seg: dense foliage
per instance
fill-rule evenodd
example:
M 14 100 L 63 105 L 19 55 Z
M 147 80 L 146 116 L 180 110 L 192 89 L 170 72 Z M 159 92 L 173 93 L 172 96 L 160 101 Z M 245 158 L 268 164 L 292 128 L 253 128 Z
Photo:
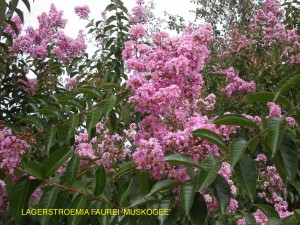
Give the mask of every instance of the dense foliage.
M 77 38 L 71 38 L 64 33 L 66 22 L 61 11 L 52 4 L 49 13 L 43 13 L 38 17 L 39 27 L 23 27 L 23 13 L 17 8 L 18 1 L 0 1 L 1 50 L 0 61 L 0 110 L 0 224 L 140 224 L 191 225 L 212 224 L 264 225 L 271 224 L 298 224 L 300 220 L 299 112 L 300 50 L 299 19 L 298 2 L 286 3 L 282 6 L 274 0 L 268 0 L 252 8 L 253 15 L 244 14 L 237 1 L 230 2 L 238 9 L 231 15 L 238 15 L 237 19 L 231 18 L 218 21 L 213 13 L 207 20 L 215 25 L 223 21 L 234 25 L 226 27 L 227 31 L 216 39 L 212 24 L 189 25 L 175 38 L 165 31 L 152 32 L 149 28 L 148 13 L 142 0 L 138 0 L 130 15 L 122 0 L 113 1 L 108 5 L 99 20 L 91 19 L 89 6 L 78 6 L 73 10 L 80 18 L 87 21 L 86 31 L 80 31 Z M 83 209 L 120 210 L 120 214 L 92 215 L 83 213 L 79 216 L 61 214 L 33 215 L 36 209 Z M 169 209 L 169 215 L 159 215 L 152 210 L 153 215 L 142 215 L 141 209 Z M 94 46 L 95 51 L 92 55 L 87 53 L 87 42 Z M 128 209 L 139 209 L 125 216 Z M 25 4 L 30 11 L 30 2 L 23 0 Z

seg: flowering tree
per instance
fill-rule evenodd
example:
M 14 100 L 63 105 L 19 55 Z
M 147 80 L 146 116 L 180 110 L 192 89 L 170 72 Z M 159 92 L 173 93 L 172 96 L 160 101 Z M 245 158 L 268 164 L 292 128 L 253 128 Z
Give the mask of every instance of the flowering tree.
M 238 25 L 217 46 L 211 24 L 188 25 L 180 35 L 173 37 L 166 32 L 155 32 L 150 35 L 147 29 L 148 19 L 143 0 L 138 0 L 130 16 L 122 1 L 113 1 L 105 9 L 100 20 L 90 19 L 88 6 L 77 6 L 74 12 L 82 19 L 87 21 L 87 32 L 81 31 L 76 39 L 67 36 L 64 32 L 66 22 L 61 11 L 52 5 L 49 13 L 43 13 L 38 18 L 39 28 L 23 28 L 21 12 L 15 9 L 18 15 L 10 18 L 13 0 L 8 4 L 4 1 L 2 36 L 1 43 L 1 84 L 0 163 L 0 201 L 1 219 L 3 223 L 48 224 L 237 224 L 298 224 L 300 215 L 299 128 L 299 33 L 289 18 L 289 11 L 274 0 L 267 0 L 253 16 L 247 33 L 243 34 Z M 53 209 L 87 209 L 87 213 L 82 212 L 79 216 L 56 213 Z M 144 215 L 142 209 L 169 209 L 169 215 L 152 214 Z M 86 52 L 87 40 L 97 47 L 95 53 L 90 57 Z M 90 213 L 94 210 L 117 210 L 122 213 Z M 35 74 L 35 78 L 28 78 L 28 72 Z

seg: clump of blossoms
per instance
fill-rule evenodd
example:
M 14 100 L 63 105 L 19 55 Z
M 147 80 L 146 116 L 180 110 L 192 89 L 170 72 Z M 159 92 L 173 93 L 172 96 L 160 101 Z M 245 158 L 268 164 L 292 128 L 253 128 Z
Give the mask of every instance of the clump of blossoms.
M 21 157 L 25 152 L 29 145 L 26 140 L 22 140 L 18 137 L 12 134 L 12 131 L 9 129 L 4 127 L 0 127 L 0 169 L 1 169 L 6 173 L 11 175 L 14 173 L 14 169 L 17 167 L 20 161 Z
M 127 158 L 131 156 L 130 144 L 135 134 L 136 125 L 132 124 L 128 130 L 124 130 L 122 135 L 116 134 L 109 134 L 109 130 L 104 127 L 103 123 L 98 123 L 96 126 L 96 136 L 89 140 L 88 133 L 85 131 L 75 136 L 75 141 L 76 143 L 74 151 L 81 157 L 87 157 L 93 160 L 95 165 L 103 165 L 107 172 L 114 172 L 114 167 L 113 169 L 112 164 L 119 162 L 124 162 Z M 81 160 L 81 167 L 83 167 L 89 163 L 87 160 Z
M 287 191 L 284 186 L 283 182 L 275 166 L 268 166 L 264 169 L 262 169 L 259 175 L 260 184 L 260 188 L 261 192 L 258 193 L 258 197 L 262 199 L 268 203 L 274 206 L 275 209 L 278 213 L 281 219 L 283 219 L 294 214 L 288 210 L 288 202 L 284 200 L 282 195 L 286 195 Z M 256 221 L 256 224 L 263 225 L 268 225 L 268 219 L 265 214 L 261 210 L 257 210 L 253 215 Z M 262 167 L 267 161 L 267 157 L 263 154 L 258 154 L 256 160 Z M 245 217 L 238 220 L 237 225 L 246 225 Z
M 25 90 L 28 94 L 33 95 L 36 93 L 37 89 L 37 84 L 38 86 L 37 79 L 35 78 L 27 78 L 27 81 L 23 80 L 24 79 L 19 79 L 18 82 L 23 84 L 27 87 L 21 86 L 21 88 Z
M 190 133 L 197 129 L 203 128 L 211 130 L 228 140 L 230 133 L 234 132 L 236 128 L 225 126 L 219 127 L 213 124 L 211 119 L 204 115 L 200 108 L 201 105 L 205 105 L 205 110 L 210 110 L 214 107 L 215 101 L 215 96 L 211 95 L 204 99 L 200 98 L 202 88 L 204 84 L 202 76 L 199 72 L 209 60 L 210 50 L 209 52 L 208 45 L 214 38 L 212 34 L 212 27 L 208 24 L 202 25 L 195 29 L 188 27 L 181 36 L 171 37 L 165 32 L 157 32 L 153 34 L 150 45 L 142 44 L 146 34 L 143 25 L 146 20 L 134 20 L 133 25 L 130 30 L 131 39 L 125 43 L 125 48 L 122 55 L 128 69 L 132 74 L 127 83 L 127 87 L 135 93 L 128 100 L 133 104 L 136 111 L 145 114 L 145 118 L 138 124 L 138 131 L 135 137 L 134 143 L 136 150 L 132 155 L 138 169 L 151 171 L 154 179 L 160 179 L 164 176 L 169 176 L 169 178 L 184 181 L 188 177 L 184 168 L 176 168 L 172 167 L 167 163 L 160 161 L 167 155 L 177 153 L 182 153 L 191 155 L 194 160 L 199 162 L 208 157 L 208 153 L 217 156 L 221 155 L 217 146 L 199 138 L 193 137 Z M 133 15 L 141 16 L 134 7 Z M 143 12 L 140 5 L 138 5 L 139 12 Z M 173 176 L 177 171 L 180 176 Z M 142 21 L 138 25 L 137 21 Z
M 278 118 L 282 117 L 282 111 L 280 106 L 273 102 L 268 102 L 267 105 L 269 110 L 269 114 L 268 117 L 278 117 Z M 296 121 L 293 117 L 286 117 L 286 121 L 288 126 L 293 127 L 294 127 L 298 125 Z
M 13 45 L 10 49 L 12 53 L 19 54 L 26 54 L 34 58 L 42 59 L 46 59 L 48 57 L 48 53 L 49 47 L 51 50 L 51 54 L 55 55 L 59 61 L 67 62 L 75 57 L 79 57 L 83 55 L 87 48 L 83 35 L 80 33 L 76 39 L 67 36 L 63 31 L 68 21 L 62 18 L 63 12 L 57 10 L 53 3 L 48 14 L 44 12 L 38 18 L 39 23 L 39 27 L 35 29 L 31 26 L 26 29 L 24 34 L 14 37 L 14 41 Z M 8 29 L 10 29 L 8 25 Z
M 80 19 L 84 19 L 84 20 L 88 19 L 90 12 L 90 11 L 89 7 L 86 5 L 82 6 L 81 7 L 79 6 L 75 7 L 75 12 L 79 17 Z
M 223 70 L 217 70 L 216 72 L 221 74 L 226 75 L 226 79 L 227 85 L 222 91 L 226 93 L 228 97 L 229 97 L 233 100 L 237 100 L 242 96 L 245 94 L 253 92 L 256 90 L 256 85 L 254 81 L 248 82 L 240 78 L 234 70 L 233 67 L 230 67 L 230 68 Z

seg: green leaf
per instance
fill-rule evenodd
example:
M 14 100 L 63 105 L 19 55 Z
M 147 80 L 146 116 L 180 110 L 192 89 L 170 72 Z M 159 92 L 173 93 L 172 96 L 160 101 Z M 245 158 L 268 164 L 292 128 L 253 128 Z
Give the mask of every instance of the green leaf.
M 93 98 L 94 97 L 101 97 L 102 95 L 102 91 L 97 88 L 93 86 L 83 86 L 85 87 L 80 87 L 74 90 L 75 94 L 82 93 Z
M 57 128 L 55 127 L 50 128 L 46 133 L 45 136 L 45 147 L 47 152 L 49 153 L 50 148 L 55 145 L 56 139 Z
M 6 5 L 6 1 L 4 0 L 0 0 L 0 26 L 1 28 L 5 20 L 6 14 L 6 10 L 7 6 Z
M 70 148 L 65 147 L 57 150 L 52 154 L 50 156 L 44 163 L 42 171 L 44 175 L 44 177 L 48 177 L 54 174 L 71 156 L 73 152 Z
M 82 102 L 78 99 L 74 97 L 65 97 L 61 99 L 60 98 L 57 102 L 56 100 L 56 104 L 66 105 L 70 105 L 80 108 L 78 109 L 82 109 Z
M 30 4 L 28 0 L 22 0 L 25 5 L 30 13 L 31 10 L 30 7 Z
M 206 129 L 200 129 L 193 131 L 191 134 L 194 136 L 199 137 L 206 140 L 211 143 L 214 144 L 215 144 L 219 147 L 224 150 L 227 148 L 225 143 L 219 135 L 218 135 L 214 132 L 210 130 Z
M 57 187 L 53 186 L 47 186 L 43 192 L 39 202 L 38 208 L 43 209 L 53 209 L 55 205 L 59 191 Z M 40 223 L 43 225 L 48 224 L 46 223 L 50 220 L 51 216 L 48 215 L 44 215 L 38 217 Z
M 154 194 L 160 191 L 164 190 L 169 189 L 179 184 L 180 184 L 180 182 L 173 180 L 160 180 L 162 181 L 158 181 L 154 184 L 149 193 L 147 196 L 153 195 Z
M 241 156 L 244 152 L 247 146 L 247 142 L 245 140 L 241 139 L 237 140 L 234 140 L 230 146 L 230 162 L 231 168 L 234 168 L 235 164 L 237 163 Z
M 105 84 L 101 84 L 99 87 L 99 88 L 106 89 L 113 89 L 120 90 L 121 88 L 121 86 L 115 83 L 103 83 Z
M 158 201 L 155 197 L 151 196 L 139 195 L 135 197 L 131 200 L 130 204 L 127 205 L 126 208 L 133 208 L 141 205 L 145 205 L 154 203 Z
M 106 100 L 103 107 L 104 109 L 104 113 L 105 117 L 109 117 L 108 116 L 112 110 L 115 106 L 116 102 L 116 96 L 114 95 L 110 96 L 106 99 Z
M 298 223 L 296 217 L 294 215 L 284 218 L 283 223 L 282 221 L 281 225 L 298 225 Z
M 14 31 L 16 35 L 19 35 L 19 30 L 15 23 L 11 20 L 5 20 L 6 23 L 9 24 Z
M 276 89 L 276 94 L 273 101 L 277 101 L 275 100 L 283 93 L 300 84 L 300 74 L 292 74 L 292 75 L 285 77 L 278 85 Z
M 75 129 L 76 129 L 78 122 L 79 124 L 79 119 L 75 116 L 71 116 L 68 120 L 66 124 L 66 142 L 68 142 L 75 133 Z
M 86 199 L 84 195 L 78 194 L 74 199 L 70 206 L 71 209 L 85 209 L 86 203 Z M 82 216 L 69 216 L 68 219 L 68 225 L 76 225 L 80 224 L 81 220 L 82 220 Z
M 139 193 L 142 194 L 146 194 L 148 193 L 150 188 L 149 185 L 149 176 L 147 171 L 138 171 L 137 170 L 136 175 L 138 179 L 139 185 Z
M 255 217 L 251 214 L 244 213 L 244 216 L 246 221 L 246 225 L 255 225 L 256 223 Z
M 38 179 L 42 180 L 43 179 L 42 172 L 42 166 L 39 162 L 33 161 L 27 161 L 25 164 L 24 171 L 37 178 Z
M 35 128 L 42 129 L 43 129 L 44 125 L 44 123 L 42 119 L 36 116 L 27 116 L 20 121 L 21 122 L 23 122 L 33 124 L 37 127 Z
M 212 184 L 211 186 L 215 197 L 217 198 L 219 208 L 220 208 L 222 214 L 225 214 L 228 207 L 230 203 L 231 197 L 230 188 L 225 178 L 219 174 L 217 174 L 216 178 Z
M 273 102 L 274 98 L 275 98 L 275 94 L 271 92 L 255 92 L 257 93 L 252 93 L 245 96 L 240 100 L 243 102 Z M 289 106 L 290 104 L 290 103 L 286 97 L 282 96 L 278 96 L 278 97 L 275 102 L 279 104 L 281 104 Z
M 24 24 L 24 17 L 23 13 L 20 9 L 16 8 L 15 11 L 20 18 L 23 24 Z
M 124 174 L 128 173 L 128 171 L 133 170 L 133 169 L 135 165 L 133 161 L 130 161 L 126 163 L 121 166 L 113 175 L 113 177 L 114 179 L 119 177 Z
M 159 208 L 160 209 L 171 209 L 171 204 L 172 206 L 173 200 L 174 198 L 171 196 L 165 195 L 167 196 L 163 196 L 160 200 L 158 209 Z M 163 225 L 166 219 L 167 219 L 167 215 L 159 215 L 158 218 L 160 225 Z
M 156 224 L 156 216 L 140 216 L 138 220 L 138 221 L 137 225 L 151 225 Z
M 114 4 L 109 4 L 105 9 L 105 11 L 111 11 L 115 9 L 116 9 L 116 5 Z
M 123 184 L 118 191 L 116 199 L 117 199 L 117 203 L 122 206 L 123 204 L 124 206 L 124 204 L 127 199 L 127 198 L 134 188 L 134 179 L 131 179 L 131 180 Z
M 105 170 L 103 166 L 100 166 L 98 170 L 97 170 L 95 174 L 96 180 L 96 186 L 94 191 L 94 195 L 96 196 L 100 196 L 104 190 L 105 189 L 106 181 L 106 174 Z
M 37 110 L 39 112 L 47 116 L 58 117 L 56 118 L 61 118 L 61 113 L 59 109 L 54 107 L 53 107 L 48 106 Z
M 22 211 L 25 213 L 28 208 L 28 202 L 32 194 L 35 190 L 41 183 L 41 181 L 37 180 L 29 180 L 28 177 L 21 177 L 17 182 L 12 188 L 12 195 L 9 204 L 10 210 L 10 214 L 15 218 L 13 219 L 18 219 L 22 216 Z
M 285 134 L 284 135 L 281 144 L 278 151 L 281 155 L 284 165 L 285 169 L 286 169 L 287 173 L 289 179 L 292 180 L 294 179 L 297 171 L 295 168 L 298 168 L 298 162 L 299 164 L 298 157 L 298 148 L 297 146 L 291 137 Z
M 294 214 L 296 218 L 298 221 L 299 223 L 300 221 L 300 209 L 295 209 L 294 212 Z
M 271 148 L 272 153 L 272 157 L 274 157 L 281 143 L 283 135 L 283 131 L 285 126 L 285 120 L 276 117 L 272 117 L 267 120 L 268 134 L 268 138 L 269 144 Z
M 256 180 L 257 176 L 256 165 L 254 161 L 245 155 L 243 155 L 238 162 L 234 168 L 235 175 L 236 175 L 238 183 L 248 196 L 253 200 L 255 196 L 256 188 Z
M 95 109 L 90 110 L 87 115 L 87 120 L 86 125 L 87 123 L 86 127 L 89 134 L 90 134 L 91 131 L 96 125 L 98 123 L 101 116 L 101 111 L 97 108 L 93 108 Z
M 282 223 L 282 221 L 280 219 L 276 218 L 269 218 L 268 221 L 268 225 L 281 225 Z M 255 222 L 254 224 L 256 224 Z
M 267 218 L 273 218 L 271 217 L 279 219 L 280 218 L 277 212 L 272 206 L 264 204 L 255 204 L 255 206 L 259 209 L 265 214 Z
M 208 213 L 208 212 L 205 200 L 203 196 L 198 192 L 197 191 L 194 198 L 194 202 L 190 212 L 190 220 L 192 225 L 205 225 Z
M 76 178 L 78 174 L 79 165 L 80 163 L 80 159 L 79 155 L 75 154 L 71 159 L 66 169 L 66 177 L 67 183 L 68 185 L 72 185 L 73 182 Z
M 169 155 L 164 158 L 163 161 L 167 162 L 173 165 L 181 165 L 194 167 L 199 168 L 201 168 L 199 164 L 191 159 L 191 157 L 187 155 L 183 154 L 171 154 L 173 155 Z
M 180 191 L 180 195 L 181 203 L 185 212 L 186 215 L 189 215 L 191 207 L 192 207 L 194 199 L 195 193 L 195 189 L 194 185 L 192 181 L 185 181 L 181 186 Z
M 207 187 L 214 181 L 221 167 L 222 163 L 211 159 L 208 159 L 201 163 L 201 165 L 202 169 L 201 169 L 198 180 L 199 190 L 200 191 L 204 190 Z
M 259 126 L 254 122 L 241 115 L 237 114 L 225 114 L 227 115 L 222 115 L 217 118 L 213 121 L 214 124 L 219 125 L 225 125 L 242 126 L 250 127 L 252 128 L 259 129 Z

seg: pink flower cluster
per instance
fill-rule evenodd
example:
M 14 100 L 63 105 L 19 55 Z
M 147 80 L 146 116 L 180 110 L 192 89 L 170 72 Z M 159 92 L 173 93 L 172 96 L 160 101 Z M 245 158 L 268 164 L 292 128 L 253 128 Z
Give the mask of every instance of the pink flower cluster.
M 263 40 L 264 45 L 269 45 L 275 42 L 283 43 L 286 46 L 282 54 L 282 57 L 287 57 L 290 63 L 295 64 L 300 62 L 300 37 L 297 29 L 288 30 L 281 22 L 283 15 L 283 11 L 280 5 L 277 1 L 273 0 L 266 0 L 265 8 L 258 10 L 254 17 L 253 21 L 250 26 L 251 29 L 256 30 L 263 30 L 263 37 L 262 42 Z
M 75 7 L 75 12 L 79 17 L 81 19 L 88 19 L 90 12 L 90 10 L 88 6 L 86 5 L 82 6 L 81 7 L 79 6 Z
M 102 165 L 106 168 L 107 172 L 114 172 L 114 169 L 110 166 L 114 163 L 119 162 L 124 162 L 127 157 L 131 156 L 131 152 L 129 144 L 135 134 L 136 125 L 132 124 L 129 130 L 124 130 L 123 135 L 115 134 L 109 134 L 109 130 L 104 128 L 104 126 L 101 122 L 96 125 L 96 136 L 89 141 L 88 132 L 83 132 L 75 136 L 75 143 L 76 141 L 75 149 L 75 153 L 77 153 L 82 157 L 87 157 L 95 160 L 94 164 Z M 89 162 L 84 159 L 81 163 L 81 167 L 85 166 Z
M 45 59 L 48 55 L 49 48 L 51 51 L 51 53 L 55 55 L 61 62 L 66 62 L 73 58 L 78 56 L 82 56 L 85 52 L 87 46 L 84 39 L 81 35 L 74 39 L 70 37 L 63 33 L 62 29 L 64 29 L 67 22 L 66 20 L 62 18 L 63 12 L 57 10 L 53 3 L 50 10 L 48 14 L 44 12 L 38 18 L 39 23 L 39 27 L 35 30 L 33 27 L 29 27 L 25 30 L 25 34 L 17 36 L 14 41 L 14 45 L 11 50 L 16 53 L 27 54 L 34 58 Z
M 280 106 L 273 102 L 268 102 L 267 105 L 269 110 L 269 114 L 267 118 L 272 117 L 278 117 L 278 118 L 282 117 L 282 113 L 281 108 Z M 286 117 L 286 121 L 288 126 L 293 127 L 298 126 L 297 122 L 296 121 L 293 117 Z
M 228 141 L 229 136 L 237 128 L 226 126 L 217 126 L 211 123 L 212 120 L 202 113 L 214 109 L 215 99 L 215 95 L 211 94 L 205 98 L 200 98 L 202 88 L 204 84 L 202 76 L 199 72 L 209 60 L 210 51 L 208 49 L 208 44 L 214 39 L 211 26 L 207 24 L 200 26 L 196 29 L 188 27 L 181 36 L 171 37 L 165 32 L 159 32 L 153 33 L 150 44 L 143 44 L 143 39 L 145 34 L 145 30 L 141 24 L 134 24 L 131 29 L 131 39 L 125 43 L 125 48 L 122 55 L 128 70 L 132 72 L 132 74 L 127 82 L 127 87 L 135 93 L 128 100 L 133 103 L 136 111 L 145 114 L 145 118 L 139 123 L 138 131 L 135 137 L 134 145 L 137 149 L 133 154 L 133 159 L 136 164 L 138 169 L 151 171 L 154 178 L 157 179 L 167 176 L 171 179 L 182 181 L 189 179 L 184 167 L 173 167 L 168 164 L 160 161 L 167 155 L 177 153 L 189 154 L 196 161 L 201 161 L 207 157 L 209 153 L 219 157 L 220 153 L 217 146 L 199 138 L 193 137 L 190 133 L 195 130 L 200 128 L 212 130 Z
M 224 70 L 217 69 L 216 72 L 221 74 L 226 75 L 226 82 L 228 83 L 227 85 L 222 91 L 226 93 L 228 97 L 229 97 L 233 100 L 237 100 L 244 94 L 250 93 L 255 91 L 256 89 L 256 85 L 254 81 L 248 82 L 240 78 L 236 73 L 232 67 L 229 68 Z
M 135 6 L 132 10 L 132 15 L 130 19 L 130 23 L 133 24 L 146 24 L 148 21 L 147 13 L 146 9 L 142 6 L 144 3 L 144 1 L 138 0 L 136 2 L 137 6 Z
M 282 180 L 280 176 L 277 171 L 275 166 L 267 166 L 266 169 L 261 171 L 260 176 L 261 184 L 261 188 L 260 186 L 261 192 L 257 195 L 268 203 L 274 206 L 275 209 L 278 213 L 281 219 L 283 219 L 293 214 L 292 212 L 288 211 L 288 204 L 281 195 L 286 195 L 287 192 L 285 188 Z M 268 219 L 264 213 L 258 210 L 252 215 L 255 217 L 257 224 L 266 225 L 268 224 Z M 264 154 L 258 154 L 256 161 L 260 162 L 265 163 L 267 159 Z M 245 218 L 238 220 L 238 225 L 246 225 Z
M 25 153 L 25 150 L 29 147 L 28 143 L 24 140 L 22 140 L 17 137 L 13 135 L 11 130 L 7 128 L 4 128 L 0 129 L 0 169 L 4 170 L 7 173 L 12 175 L 14 171 L 14 168 L 19 164 L 21 156 Z
M 37 87 L 37 79 L 35 78 L 28 78 L 27 81 L 22 80 L 24 79 L 19 79 L 18 82 L 21 83 L 25 84 L 27 87 L 20 86 L 20 88 L 24 89 L 28 94 L 33 95 L 36 93 Z

